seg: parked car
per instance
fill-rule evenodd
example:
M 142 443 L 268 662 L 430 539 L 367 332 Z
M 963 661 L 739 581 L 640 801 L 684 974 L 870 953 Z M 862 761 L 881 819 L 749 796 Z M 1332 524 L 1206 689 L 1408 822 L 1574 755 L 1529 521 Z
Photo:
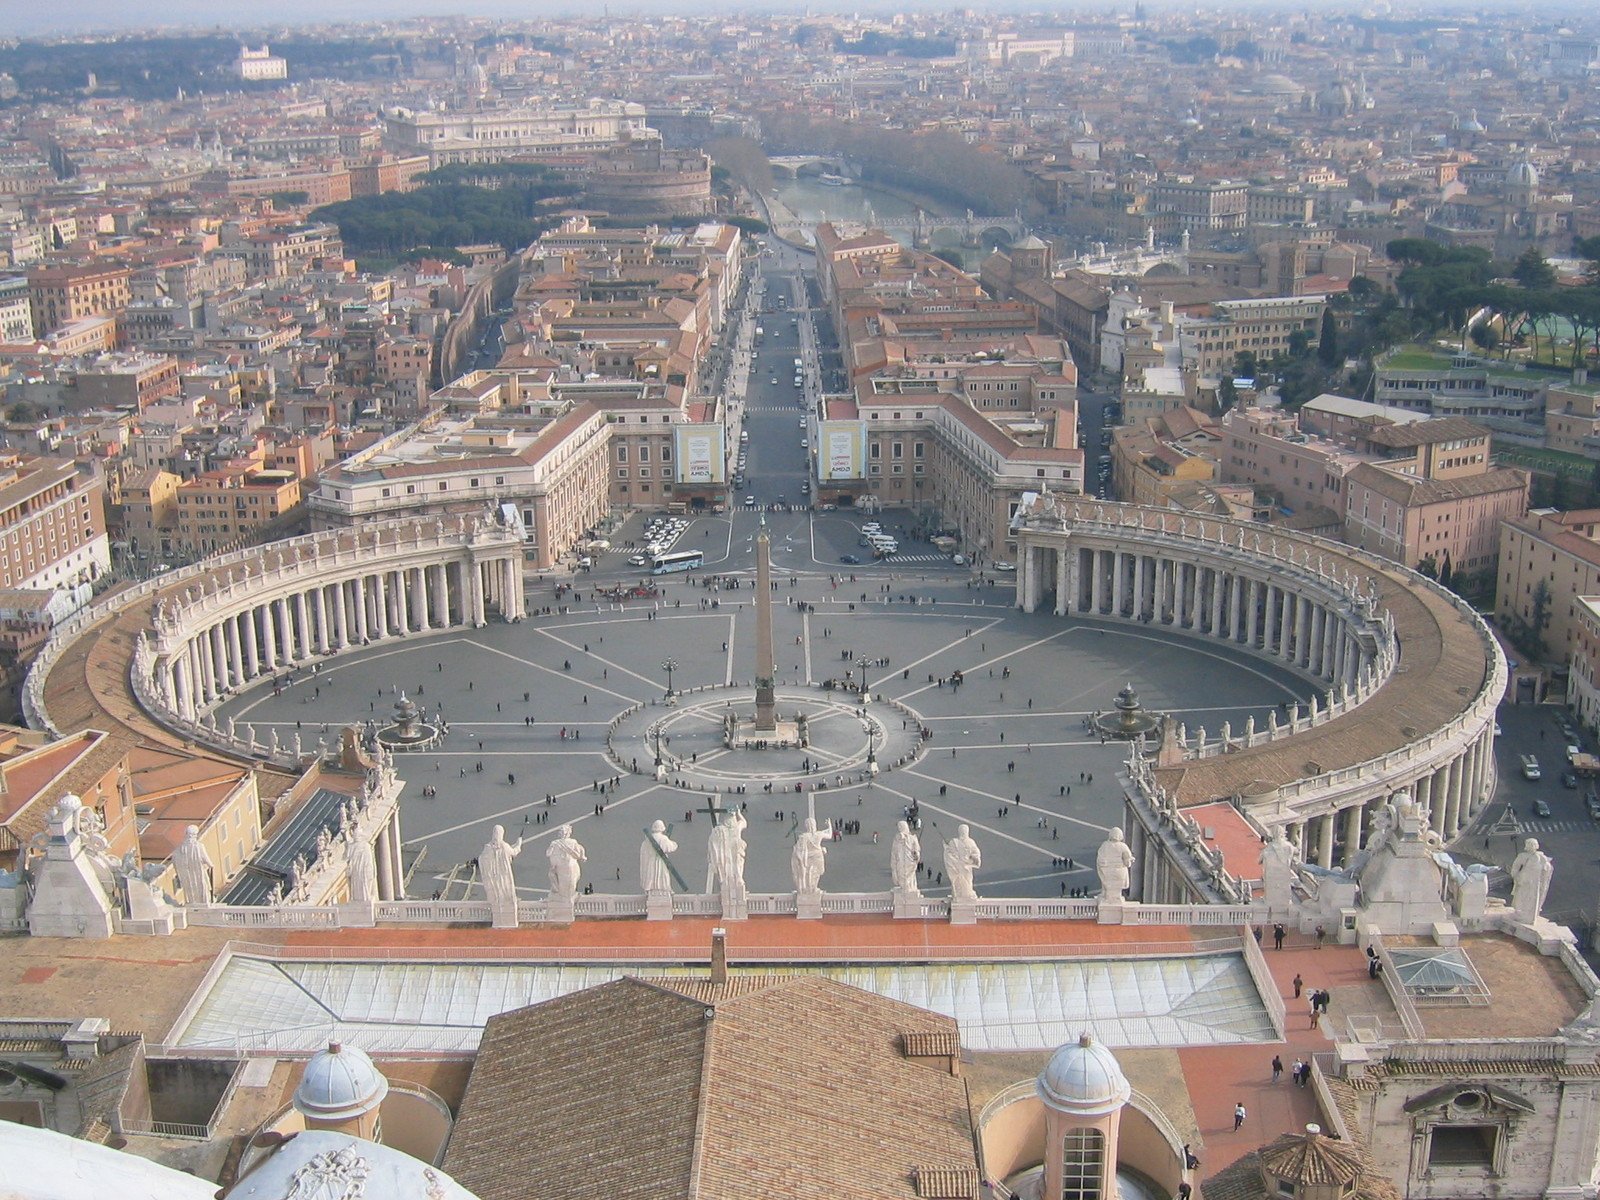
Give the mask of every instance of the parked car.
M 1578 783 L 1576 774 L 1570 770 L 1562 772 L 1561 779 L 1561 783 L 1564 788 L 1576 790 Z
M 841 555 L 840 562 L 847 565 L 858 565 L 861 560 L 854 554 L 848 553 Z

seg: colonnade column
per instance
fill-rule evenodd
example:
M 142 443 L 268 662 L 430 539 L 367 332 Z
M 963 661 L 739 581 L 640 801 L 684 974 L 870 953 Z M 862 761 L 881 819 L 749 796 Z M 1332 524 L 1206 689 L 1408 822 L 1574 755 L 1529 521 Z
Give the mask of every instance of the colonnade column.
M 1317 856 L 1318 864 L 1326 869 L 1332 869 L 1335 827 L 1335 813 L 1329 812 L 1317 818 L 1319 838 Z
M 1264 653 L 1271 654 L 1275 652 L 1280 611 L 1278 589 L 1270 585 L 1263 585 L 1265 593 L 1263 602 L 1264 618 L 1263 636 L 1261 647 Z
M 406 898 L 405 876 L 401 854 L 401 843 L 398 805 L 391 813 L 387 828 L 391 859 L 392 887 L 393 894 L 391 899 L 402 900 Z
M 1122 550 L 1116 550 L 1111 553 L 1113 571 L 1112 588 L 1112 612 L 1119 617 L 1124 614 L 1124 607 L 1126 587 L 1125 582 L 1126 555 Z
M 355 626 L 355 639 L 357 643 L 364 644 L 369 640 L 368 633 L 365 578 L 357 575 L 352 581 L 352 610 Z
M 1102 552 L 1098 550 L 1090 550 L 1090 558 L 1092 566 L 1091 585 L 1091 611 L 1098 616 L 1101 612 L 1104 596 L 1104 573 L 1102 565 Z
M 1345 809 L 1345 822 L 1344 849 L 1341 866 L 1347 868 L 1351 866 L 1356 855 L 1361 847 L 1361 837 L 1364 806 L 1357 803 Z
M 1070 596 L 1068 590 L 1071 573 L 1069 569 L 1069 557 L 1077 552 L 1069 544 L 1058 549 L 1055 557 L 1056 581 L 1055 615 L 1064 616 L 1074 611 L 1072 600 L 1076 599 Z
M 252 608 L 242 613 L 239 618 L 247 679 L 254 679 L 260 674 L 256 618 L 257 610 Z
M 327 585 L 319 585 L 314 590 L 316 633 L 316 641 L 318 653 L 324 655 L 330 653 L 332 642 L 329 625 L 330 621 Z
M 294 644 L 296 662 L 311 658 L 312 649 L 309 624 L 308 606 L 305 591 L 294 593 L 293 601 L 294 607 L 294 622 L 297 638 Z
M 235 618 L 231 617 L 221 622 L 226 656 L 226 674 L 231 687 L 241 686 L 245 679 L 238 624 Z
M 387 823 L 377 836 L 373 849 L 377 871 L 378 895 L 380 901 L 392 901 L 395 897 L 394 861 L 390 843 L 392 839 L 391 826 Z
M 260 607 L 262 666 L 264 673 L 271 674 L 275 671 L 277 663 L 277 647 L 274 608 L 274 604 L 269 601 Z
M 470 559 L 463 566 L 463 570 L 467 577 L 472 624 L 477 628 L 486 624 L 485 607 L 485 590 L 481 563 L 474 559 Z
M 417 624 L 418 632 L 425 633 L 429 631 L 430 623 L 429 607 L 427 601 L 425 568 L 404 568 L 403 574 L 405 586 L 408 597 L 408 607 Z

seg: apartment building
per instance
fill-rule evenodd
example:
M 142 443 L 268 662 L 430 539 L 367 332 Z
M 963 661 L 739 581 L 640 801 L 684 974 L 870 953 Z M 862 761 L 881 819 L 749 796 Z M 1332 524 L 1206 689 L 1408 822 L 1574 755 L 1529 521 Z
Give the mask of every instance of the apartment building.
M 1217 376 L 1233 373 L 1236 355 L 1244 351 L 1263 361 L 1288 352 L 1292 336 L 1299 333 L 1315 343 L 1326 306 L 1326 296 L 1285 296 L 1219 301 L 1211 305 L 1209 315 L 1180 322 L 1177 330 L 1185 364 L 1203 376 Z
M 1185 404 L 1163 414 L 1114 429 L 1112 441 L 1112 479 L 1115 498 L 1124 502 L 1159 507 L 1169 507 L 1177 494 L 1195 483 L 1212 483 L 1219 478 L 1218 457 L 1225 442 L 1225 431 L 1211 416 Z
M 1546 395 L 1545 408 L 1545 444 L 1547 448 L 1586 457 L 1596 457 L 1600 449 L 1600 385 L 1589 383 L 1586 371 L 1579 369 L 1571 381 L 1551 385 Z
M 1547 662 L 1565 663 L 1571 660 L 1579 642 L 1580 620 L 1579 597 L 1600 595 L 1600 508 L 1567 512 L 1541 508 L 1501 523 L 1495 613 L 1501 622 L 1533 622 L 1539 597 L 1543 594 L 1548 622 L 1543 634 Z
M 1149 207 L 1155 214 L 1166 214 L 1178 229 L 1194 233 L 1208 233 L 1243 229 L 1247 223 L 1250 186 L 1243 181 L 1199 180 L 1188 177 L 1157 180 L 1150 188 Z
M 449 163 L 482 163 L 605 150 L 625 142 L 654 140 L 658 136 L 647 124 L 645 106 L 623 101 L 595 99 L 582 106 L 524 107 L 462 112 L 444 112 L 393 110 L 384 116 L 386 141 L 400 154 L 427 153 L 432 168 Z
M 45 834 L 49 809 L 68 794 L 74 794 L 95 817 L 108 854 L 116 860 L 139 846 L 139 832 L 129 768 L 129 744 L 100 730 L 86 729 L 40 745 L 26 732 L 7 725 L 0 728 L 0 868 L 20 871 L 22 855 L 35 837 Z
M 1569 666 L 1566 702 L 1586 728 L 1593 734 L 1600 726 L 1600 595 L 1579 595 L 1574 601 L 1576 630 Z
M 27 276 L 32 322 L 36 335 L 43 336 L 81 318 L 116 314 L 126 307 L 131 298 L 129 268 L 107 263 L 40 265 L 30 269 Z
M 82 364 L 75 375 L 75 387 L 81 403 L 97 407 L 123 409 L 137 413 L 168 398 L 178 396 L 181 390 L 180 364 L 176 359 L 149 354 L 120 353 L 103 356 Z
M 178 545 L 191 554 L 211 553 L 239 543 L 276 522 L 301 502 L 301 480 L 289 471 L 228 467 L 206 472 L 177 487 L 175 536 Z
M 109 541 L 107 537 L 103 480 L 94 464 L 54 458 L 14 456 L 0 463 L 0 587 L 22 589 L 71 589 L 94 580 L 110 567 Z

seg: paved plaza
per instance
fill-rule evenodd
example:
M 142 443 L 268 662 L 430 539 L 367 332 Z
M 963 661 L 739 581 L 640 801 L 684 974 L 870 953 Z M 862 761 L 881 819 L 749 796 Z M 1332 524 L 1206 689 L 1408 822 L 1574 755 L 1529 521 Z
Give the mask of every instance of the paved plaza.
M 582 880 L 596 891 L 636 894 L 642 830 L 663 819 L 679 845 L 673 863 L 690 892 L 704 888 L 710 803 L 747 805 L 747 884 L 752 892 L 792 891 L 789 858 L 796 829 L 808 811 L 851 830 L 830 845 L 822 888 L 834 892 L 888 890 L 889 842 L 907 805 L 919 805 L 928 894 L 943 895 L 940 844 L 966 821 L 985 856 L 977 878 L 979 894 L 1035 897 L 1094 887 L 1093 852 L 1122 812 L 1115 776 L 1126 748 L 1085 733 L 1085 718 L 1131 682 L 1146 705 L 1214 734 L 1312 694 L 1308 682 L 1261 660 L 1158 630 L 1018 612 L 1007 577 L 994 586 L 953 570 L 819 569 L 820 551 L 792 576 L 778 560 L 774 623 L 780 715 L 810 714 L 814 743 L 807 749 L 723 749 L 720 714 L 752 710 L 755 621 L 747 544 L 757 517 L 743 512 L 703 523 L 726 530 L 726 551 L 704 572 L 663 577 L 658 598 L 595 603 L 592 590 L 631 577 L 620 558 L 576 579 L 577 591 L 556 596 L 553 579 L 530 581 L 528 621 L 417 637 L 334 658 L 279 691 L 266 684 L 226 704 L 219 714 L 308 749 L 349 721 L 387 721 L 402 692 L 450 730 L 439 749 L 397 755 L 411 897 L 482 898 L 473 862 L 497 823 L 526 844 L 515 868 L 520 889 L 534 899 L 547 885 L 543 845 L 565 821 L 588 852 Z M 781 513 L 779 535 L 812 549 L 806 516 Z M 860 658 L 874 698 L 869 711 L 859 708 Z M 660 730 L 666 778 L 655 779 L 655 733 Z M 665 703 L 669 659 L 675 703 Z

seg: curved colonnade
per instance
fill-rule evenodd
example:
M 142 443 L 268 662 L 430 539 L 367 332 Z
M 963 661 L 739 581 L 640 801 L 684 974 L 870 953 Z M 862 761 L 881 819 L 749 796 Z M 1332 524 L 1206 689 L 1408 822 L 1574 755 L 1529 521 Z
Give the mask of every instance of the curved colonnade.
M 148 604 L 148 625 L 141 619 L 129 669 L 133 695 L 149 715 L 172 731 L 226 753 L 293 769 L 302 764 L 303 748 L 280 746 L 274 733 L 264 745 L 250 733 L 219 727 L 210 712 L 221 700 L 259 680 L 301 670 L 332 654 L 413 634 L 485 625 L 490 614 L 517 621 L 523 616 L 522 543 L 516 533 L 480 516 L 469 520 L 402 520 L 304 536 L 203 562 L 116 595 L 59 628 L 37 660 L 25 687 L 24 706 L 29 725 L 54 731 L 47 696 L 48 676 L 65 647 L 111 615 Z
M 1017 516 L 1019 608 L 1114 620 L 1220 642 L 1287 667 L 1320 686 L 1322 698 L 1265 728 L 1183 731 L 1150 764 L 1129 774 L 1130 806 L 1146 807 L 1160 827 L 1188 807 L 1220 800 L 1236 803 L 1264 829 L 1282 827 L 1305 861 L 1328 868 L 1349 866 L 1364 845 L 1378 806 L 1399 789 L 1411 790 L 1445 840 L 1458 836 L 1493 793 L 1493 719 L 1507 682 L 1505 660 L 1483 620 L 1462 600 L 1412 571 L 1344 545 L 1243 522 L 1049 496 Z M 1133 851 L 1144 868 L 1131 887 L 1133 898 L 1162 903 L 1194 892 L 1160 876 L 1159 855 L 1146 853 L 1149 831 L 1133 820 Z M 1220 857 L 1201 846 L 1202 874 L 1217 874 Z

